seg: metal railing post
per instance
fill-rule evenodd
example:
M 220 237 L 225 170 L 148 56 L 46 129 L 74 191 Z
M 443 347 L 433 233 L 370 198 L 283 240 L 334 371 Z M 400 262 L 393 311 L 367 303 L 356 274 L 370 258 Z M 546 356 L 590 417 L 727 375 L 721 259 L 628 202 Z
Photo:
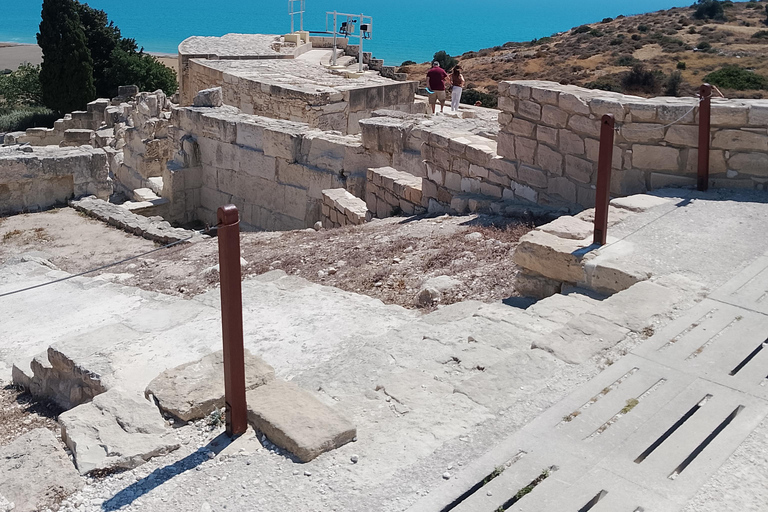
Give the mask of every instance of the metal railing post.
M 697 188 L 700 191 L 708 191 L 709 179 L 710 147 L 711 102 L 712 88 L 711 84 L 704 84 L 700 87 L 699 94 L 701 99 L 699 107 L 699 128 L 698 151 Z
M 363 62 L 364 58 L 363 49 L 363 34 L 362 30 L 359 30 L 359 45 L 360 43 L 359 52 L 359 63 L 358 72 L 363 72 Z M 361 12 L 360 17 L 360 21 L 358 25 L 358 28 L 363 25 L 363 15 Z
M 615 123 L 613 115 L 607 114 L 602 117 L 599 148 L 598 169 L 595 205 L 594 224 L 594 236 L 593 243 L 599 245 L 605 245 L 607 236 L 607 228 L 610 184 L 614 139 L 614 127 Z
M 242 434 L 247 430 L 247 411 L 245 393 L 245 378 L 242 309 L 239 220 L 238 208 L 231 204 L 220 207 L 217 212 L 222 319 L 224 376 L 226 411 L 226 432 L 230 437 Z

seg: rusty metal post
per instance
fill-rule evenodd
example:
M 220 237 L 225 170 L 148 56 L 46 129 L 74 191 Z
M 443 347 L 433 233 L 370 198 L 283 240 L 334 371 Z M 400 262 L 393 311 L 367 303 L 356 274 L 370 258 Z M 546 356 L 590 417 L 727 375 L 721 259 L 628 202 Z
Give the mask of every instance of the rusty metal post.
M 247 413 L 245 391 L 245 378 L 242 309 L 239 220 L 238 208 L 231 204 L 220 207 L 217 212 L 222 318 L 224 374 L 226 413 L 226 432 L 230 437 L 242 434 L 247 430 Z
M 697 189 L 704 192 L 708 189 L 709 179 L 710 148 L 710 136 L 711 106 L 712 86 L 709 84 L 703 84 L 700 88 L 699 93 L 701 100 L 699 107 L 699 127 Z
M 594 220 L 594 236 L 593 243 L 599 245 L 605 245 L 607 236 L 607 229 L 610 185 L 614 139 L 614 127 L 615 123 L 613 115 L 607 114 L 602 117 L 599 148 L 598 170 Z

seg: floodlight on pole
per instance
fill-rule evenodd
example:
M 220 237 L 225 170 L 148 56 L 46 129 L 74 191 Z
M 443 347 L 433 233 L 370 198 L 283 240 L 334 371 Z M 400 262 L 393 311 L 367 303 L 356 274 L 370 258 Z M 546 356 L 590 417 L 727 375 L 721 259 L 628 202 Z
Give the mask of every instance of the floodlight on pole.
M 372 39 L 372 17 L 363 15 L 363 14 L 358 15 L 334 11 L 332 12 L 326 12 L 326 31 L 328 27 L 328 17 L 333 14 L 333 29 L 334 39 L 333 46 L 332 65 L 336 66 L 337 38 L 337 34 L 349 39 L 350 36 L 359 38 L 358 72 L 363 72 L 364 57 L 363 46 L 363 39 Z M 346 16 L 346 21 L 338 25 L 338 16 Z M 354 34 L 357 26 L 358 33 Z

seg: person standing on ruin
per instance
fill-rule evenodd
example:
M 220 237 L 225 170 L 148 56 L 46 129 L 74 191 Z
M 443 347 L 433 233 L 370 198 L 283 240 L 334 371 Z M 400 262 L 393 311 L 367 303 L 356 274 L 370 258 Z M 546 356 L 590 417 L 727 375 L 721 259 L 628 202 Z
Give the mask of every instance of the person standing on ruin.
M 460 65 L 456 65 L 451 75 L 451 82 L 452 86 L 451 93 L 451 110 L 455 112 L 459 110 L 459 104 L 465 81 L 464 77 L 461 73 L 462 69 Z
M 440 66 L 439 61 L 434 61 L 433 66 L 427 73 L 428 87 L 431 92 L 429 98 L 429 102 L 433 114 L 434 114 L 437 100 L 440 100 L 441 108 L 441 113 L 444 110 L 446 94 L 445 93 L 445 79 L 449 76 Z

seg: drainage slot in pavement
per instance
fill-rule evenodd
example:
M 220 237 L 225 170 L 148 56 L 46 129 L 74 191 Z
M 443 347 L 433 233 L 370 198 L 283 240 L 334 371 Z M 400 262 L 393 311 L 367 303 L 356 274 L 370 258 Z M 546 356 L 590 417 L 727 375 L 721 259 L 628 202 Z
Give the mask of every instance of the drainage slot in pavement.
M 735 418 L 744 408 L 744 405 L 739 405 L 726 419 L 721 422 L 705 440 L 700 443 L 686 459 L 670 474 L 668 478 L 673 480 L 677 478 L 688 466 Z
M 666 344 L 662 346 L 659 350 L 663 350 L 673 345 L 704 322 L 706 320 L 713 318 L 718 309 L 714 308 L 698 319 L 677 335 L 669 340 Z
M 525 451 L 518 451 L 518 453 L 505 463 L 497 467 L 485 477 L 474 485 L 448 505 L 441 510 L 441 512 L 448 512 L 456 507 L 494 479 L 503 473 L 505 470 L 524 457 L 526 453 Z
M 625 406 L 607 421 L 583 440 L 590 441 L 601 434 L 622 417 L 627 414 L 638 405 L 640 401 L 641 401 L 651 394 L 667 381 L 663 377 L 636 398 L 631 398 L 627 400 Z
M 539 476 L 524 487 L 518 490 L 516 494 L 495 511 L 496 512 L 506 511 L 521 499 L 530 493 L 542 482 L 551 475 L 551 473 L 557 470 L 558 466 L 551 466 L 551 467 L 544 469 Z
M 604 388 L 601 392 L 594 396 L 580 407 L 569 414 L 563 417 L 561 421 L 555 426 L 559 427 L 566 423 L 570 422 L 578 416 L 585 410 L 597 402 L 602 398 L 620 385 L 639 370 L 639 368 L 634 367 L 618 379 L 608 386 Z
M 602 490 L 597 494 L 586 504 L 581 508 L 580 508 L 578 512 L 587 512 L 590 510 L 601 500 L 609 493 L 605 490 Z
M 696 350 L 687 357 L 686 360 L 689 360 L 694 358 L 701 354 L 707 347 L 718 339 L 728 330 L 734 325 L 738 322 L 744 318 L 740 315 L 735 318 L 719 331 L 711 337 L 702 345 Z
M 712 398 L 712 395 L 708 394 L 690 409 L 678 420 L 663 434 L 642 453 L 634 462 L 638 464 L 642 462 L 668 438 L 691 417 Z
M 768 345 L 768 339 L 763 342 L 756 348 L 728 374 L 731 376 L 734 376 L 745 366 L 764 348 Z

